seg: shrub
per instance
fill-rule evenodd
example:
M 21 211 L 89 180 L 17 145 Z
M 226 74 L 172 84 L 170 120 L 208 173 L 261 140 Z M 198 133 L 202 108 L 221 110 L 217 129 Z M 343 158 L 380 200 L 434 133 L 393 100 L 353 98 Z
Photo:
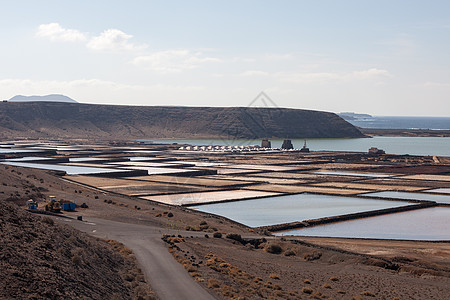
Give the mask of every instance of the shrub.
M 220 286 L 220 282 L 216 279 L 212 278 L 208 280 L 208 288 L 219 288 Z
M 187 270 L 186 271 L 190 273 L 198 271 L 197 270 L 196 266 L 195 268 L 191 263 L 185 263 L 184 265 L 183 263 L 183 267 Z
M 334 276 L 333 276 L 329 278 L 331 281 L 338 281 L 338 278 Z
M 303 259 L 307 261 L 310 261 L 320 259 L 320 258 L 322 255 L 322 253 L 318 251 L 314 251 L 314 252 L 305 253 L 303 256 Z
M 48 217 L 43 217 L 42 220 L 42 222 L 46 223 L 50 225 L 54 225 L 54 220 L 52 218 Z
M 242 238 L 240 234 L 232 233 L 230 233 L 226 235 L 226 238 L 234 240 L 242 243 L 243 242 Z
M 218 232 L 215 232 L 213 235 L 214 238 L 222 238 L 222 233 Z
M 74 256 L 73 254 L 72 261 L 75 265 L 81 265 L 82 259 L 81 261 L 81 257 L 77 254 L 75 254 Z
M 282 248 L 281 246 L 277 244 L 271 243 L 272 244 L 268 244 L 265 249 L 266 252 L 274 254 L 280 254 L 282 252 Z
M 375 297 L 375 294 L 369 291 L 363 291 L 361 294 L 361 295 L 366 296 Z
M 173 218 L 173 213 L 171 212 L 170 211 L 167 215 L 167 217 L 171 218 L 172 216 Z
M 307 287 L 303 287 L 302 290 L 302 292 L 308 294 L 312 294 L 313 290 L 312 288 Z
M 134 276 L 131 275 L 133 274 L 127 273 L 129 274 L 125 274 L 124 279 L 125 280 L 129 282 L 135 281 L 134 280 Z
M 296 256 L 296 253 L 292 250 L 287 250 L 284 255 L 287 256 Z
M 268 276 L 272 279 L 280 279 L 279 275 L 273 273 Z

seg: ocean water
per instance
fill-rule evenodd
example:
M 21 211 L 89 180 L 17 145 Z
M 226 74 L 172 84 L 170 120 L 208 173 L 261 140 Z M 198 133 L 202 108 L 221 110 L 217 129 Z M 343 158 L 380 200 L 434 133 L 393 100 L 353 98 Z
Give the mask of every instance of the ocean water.
M 429 155 L 432 156 L 450 156 L 450 137 L 372 137 L 374 138 L 338 139 L 307 139 L 306 142 L 311 151 L 334 151 L 367 152 L 369 148 L 374 147 L 385 150 L 389 154 Z M 211 146 L 237 146 L 260 145 L 262 140 L 226 139 L 155 139 L 151 140 L 141 140 L 145 142 L 162 143 L 172 143 Z M 302 148 L 304 143 L 304 139 L 293 139 L 292 141 L 294 148 Z M 270 139 L 273 148 L 277 148 L 281 147 L 283 139 Z
M 355 126 L 363 128 L 391 129 L 421 129 L 444 130 L 450 130 L 450 117 L 411 117 L 407 116 L 403 117 L 397 116 L 373 116 L 369 118 L 350 120 L 346 120 L 350 123 Z

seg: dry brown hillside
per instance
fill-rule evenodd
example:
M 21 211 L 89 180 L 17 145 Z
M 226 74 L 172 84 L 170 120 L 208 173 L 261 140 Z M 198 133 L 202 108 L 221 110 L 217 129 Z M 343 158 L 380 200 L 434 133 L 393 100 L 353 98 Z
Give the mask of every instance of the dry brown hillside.
M 20 209 L 15 205 L 0 199 L 0 298 L 13 299 L 79 299 L 83 298 L 96 299 L 133 299 L 140 295 L 145 299 L 152 295 L 144 283 L 134 284 L 133 280 L 139 282 L 140 278 L 131 278 L 135 273 L 137 277 L 142 276 L 136 268 L 133 256 L 127 257 L 114 250 L 113 246 L 104 241 L 93 238 L 70 227 L 57 224 L 51 218 L 33 215 Z
M 303 138 L 328 138 L 363 137 L 362 133 L 352 125 L 333 113 L 306 110 L 278 108 L 210 107 L 176 107 L 97 105 L 64 103 L 38 102 L 17 103 L 9 102 L 0 102 L 0 138 L 8 139 L 27 138 L 102 138 L 112 139 L 149 138 Z

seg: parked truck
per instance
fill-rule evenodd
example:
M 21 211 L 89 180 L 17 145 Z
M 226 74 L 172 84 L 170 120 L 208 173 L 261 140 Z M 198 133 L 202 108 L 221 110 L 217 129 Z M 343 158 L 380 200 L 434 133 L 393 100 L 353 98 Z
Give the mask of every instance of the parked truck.
M 61 207 L 60 202 L 57 201 L 55 196 L 49 196 L 49 200 L 45 206 L 45 211 L 55 212 L 59 212 L 61 211 Z

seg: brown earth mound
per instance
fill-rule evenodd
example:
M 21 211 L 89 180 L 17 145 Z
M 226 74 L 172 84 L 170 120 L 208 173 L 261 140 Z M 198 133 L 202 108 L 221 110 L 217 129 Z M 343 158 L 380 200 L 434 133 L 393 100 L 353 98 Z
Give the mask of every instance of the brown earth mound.
M 0 138 L 10 139 L 25 138 L 98 138 L 119 139 L 142 138 L 290 138 L 329 138 L 360 137 L 364 136 L 357 128 L 333 113 L 306 110 L 278 108 L 210 107 L 188 107 L 124 106 L 37 102 L 22 103 L 0 102 Z

